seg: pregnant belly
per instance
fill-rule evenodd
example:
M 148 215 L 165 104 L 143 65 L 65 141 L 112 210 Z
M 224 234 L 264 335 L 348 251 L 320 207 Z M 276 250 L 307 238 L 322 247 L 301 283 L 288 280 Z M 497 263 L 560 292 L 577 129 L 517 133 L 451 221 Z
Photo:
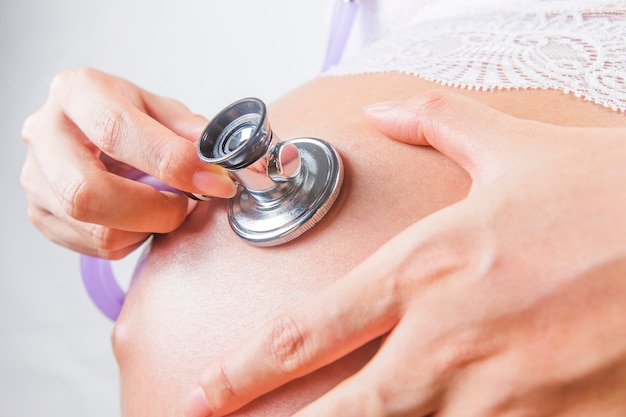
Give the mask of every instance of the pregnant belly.
M 370 128 L 362 116 L 362 107 L 373 102 L 403 99 L 439 86 L 412 76 L 389 73 L 385 74 L 316 79 L 283 97 L 269 107 L 270 123 L 280 138 L 318 137 L 332 143 L 342 155 L 346 169 L 343 190 L 334 207 L 320 223 L 293 242 L 274 248 L 255 248 L 243 242 L 229 229 L 225 202 L 217 199 L 199 204 L 178 231 L 155 238 L 132 282 L 124 308 L 114 330 L 113 343 L 120 370 L 123 416 L 162 416 L 181 415 L 183 396 L 195 387 L 202 369 L 212 360 L 233 349 L 267 321 L 338 279 L 402 229 L 435 211 L 464 198 L 471 182 L 463 170 L 432 149 L 393 142 Z M 577 98 L 553 91 L 474 92 L 456 90 L 516 116 L 561 124 L 625 126 L 623 116 Z M 289 415 L 362 367 L 378 348 L 376 340 L 355 353 L 309 376 L 287 385 L 258 400 L 234 415 L 265 416 Z

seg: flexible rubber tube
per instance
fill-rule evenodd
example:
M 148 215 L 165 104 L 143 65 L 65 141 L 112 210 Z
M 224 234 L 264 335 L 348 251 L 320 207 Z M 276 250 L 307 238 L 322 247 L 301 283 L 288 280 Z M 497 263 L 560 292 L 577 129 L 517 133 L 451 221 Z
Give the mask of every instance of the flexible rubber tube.
M 358 9 L 358 0 L 354 1 L 342 0 L 337 0 L 335 4 L 332 17 L 328 42 L 324 64 L 322 68 L 322 72 L 326 71 L 331 67 L 340 61 L 349 37 Z
M 80 260 L 80 265 L 83 282 L 87 292 L 93 302 L 102 313 L 111 320 L 116 321 L 121 311 L 125 297 L 125 293 L 116 281 L 112 268 L 111 262 L 105 259 L 98 258 L 85 255 L 81 255 Z

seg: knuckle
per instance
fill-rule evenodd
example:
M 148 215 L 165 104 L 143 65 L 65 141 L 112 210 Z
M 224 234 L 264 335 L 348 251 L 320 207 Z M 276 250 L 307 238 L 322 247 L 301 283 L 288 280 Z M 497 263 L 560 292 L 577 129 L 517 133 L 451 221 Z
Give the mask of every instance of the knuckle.
M 227 405 L 232 403 L 234 399 L 236 399 L 238 395 L 234 387 L 226 362 L 222 360 L 205 373 L 204 373 L 200 379 L 200 385 L 203 389 L 206 397 L 213 411 L 225 409 Z
M 66 102 L 66 98 L 70 92 L 81 90 L 87 85 L 97 82 L 102 79 L 104 73 L 89 67 L 79 67 L 66 70 L 59 73 L 53 78 L 49 88 L 49 99 L 62 105 Z
M 52 215 L 48 212 L 32 206 L 27 207 L 27 215 L 32 225 L 37 229 L 49 240 L 54 243 L 62 246 L 69 247 L 68 242 L 64 239 L 63 235 L 56 232 L 54 228 L 50 228 L 49 219 Z
M 78 67 L 65 70 L 57 74 L 53 79 L 50 85 L 50 90 L 51 94 L 61 93 L 64 94 L 71 85 L 76 82 L 83 82 L 97 79 L 101 74 L 99 71 L 89 67 Z
M 72 77 L 81 81 L 85 81 L 98 80 L 103 78 L 104 73 L 94 68 L 85 66 L 86 67 L 80 67 L 68 70 L 68 74 Z
M 176 172 L 176 168 L 179 164 L 178 163 L 178 156 L 173 153 L 169 151 L 168 147 L 164 146 L 157 148 L 157 152 L 154 156 L 156 173 L 158 178 L 167 182 L 172 178 L 174 172 Z
M 431 358 L 431 364 L 432 364 L 436 374 L 443 378 L 452 374 L 455 373 L 463 362 L 463 354 L 459 348 L 457 347 L 452 348 L 448 346 L 446 347 L 441 347 Z
M 34 227 L 41 231 L 45 230 L 44 229 L 44 225 L 43 218 L 41 211 L 29 205 L 27 209 L 27 215 L 29 220 Z
M 433 138 L 439 136 L 439 123 L 449 114 L 452 97 L 450 93 L 444 90 L 432 90 L 419 97 L 417 101 L 413 103 L 413 110 L 419 118 L 418 129 L 413 133 L 422 137 Z
M 310 335 L 305 329 L 304 325 L 292 316 L 284 315 L 276 320 L 272 325 L 267 343 L 268 353 L 273 365 L 277 367 L 278 371 L 289 374 L 297 371 L 307 364 L 310 360 L 310 356 L 307 351 L 310 340 Z
M 423 94 L 417 104 L 417 108 L 421 114 L 437 115 L 444 113 L 448 110 L 452 96 L 450 92 L 440 89 L 434 89 Z
M 58 99 L 63 99 L 74 84 L 89 78 L 89 71 L 85 68 L 71 68 L 63 71 L 57 74 L 52 80 L 49 89 L 49 93 L 50 97 Z
M 27 117 L 24 121 L 22 125 L 21 132 L 21 137 L 23 141 L 27 144 L 31 143 L 34 136 L 35 127 L 37 123 L 37 113 L 33 113 Z
M 44 140 L 48 137 L 49 132 L 46 126 L 49 126 L 52 119 L 49 108 L 45 105 L 25 118 L 22 124 L 20 135 L 23 142 L 30 147 L 32 145 L 37 145 L 37 142 Z
M 74 78 L 75 70 L 66 70 L 56 75 L 52 80 L 49 88 L 49 92 L 50 96 L 55 97 L 60 95 L 64 95 L 70 83 L 70 80 Z
M 102 258 L 111 259 L 113 255 L 119 248 L 118 242 L 116 234 L 116 230 L 102 225 L 92 224 L 90 232 L 91 240 L 93 247 L 98 251 L 98 256 Z
M 389 311 L 393 310 L 392 307 L 403 304 L 405 297 L 409 297 L 430 283 L 432 279 L 427 269 L 424 268 L 421 257 L 411 256 L 405 256 L 388 270 L 384 275 L 384 279 L 380 280 L 381 295 L 378 299 L 386 301 L 389 305 Z M 410 251 L 413 253 L 419 253 L 417 248 Z
M 479 342 L 478 335 L 467 332 L 459 332 L 454 336 L 448 336 L 448 340 L 438 344 L 436 349 L 432 352 L 432 362 L 436 371 L 443 379 L 453 375 L 472 364 L 483 360 L 489 356 L 491 349 L 487 347 L 487 344 Z
M 86 178 L 81 178 L 75 181 L 69 181 L 59 186 L 61 197 L 60 202 L 64 212 L 71 218 L 81 221 L 89 221 L 92 217 L 94 201 L 97 196 L 97 191 L 92 188 Z
M 121 110 L 107 107 L 103 109 L 97 114 L 94 125 L 94 140 L 99 148 L 106 154 L 110 156 L 116 156 L 126 134 L 129 129 L 129 125 L 126 114 Z
M 401 415 L 411 415 L 412 401 L 402 397 L 401 389 L 394 383 L 391 384 L 379 384 L 372 389 L 364 392 L 359 392 L 357 395 L 362 411 L 369 410 L 376 410 L 375 415 L 389 415 L 393 408 L 395 412 L 402 410 Z M 364 415 L 360 413 L 356 415 Z
M 408 293 L 410 279 L 406 278 L 410 276 L 410 272 L 412 265 L 409 265 L 407 260 L 398 265 L 390 271 L 382 282 L 381 281 L 383 291 L 382 296 L 386 299 L 394 299 L 399 295 Z
M 145 240 L 145 239 L 151 235 L 147 234 L 144 238 L 140 238 L 133 244 L 127 245 L 123 235 L 127 232 L 110 227 L 95 224 L 91 224 L 90 237 L 91 235 L 91 249 L 94 249 L 97 257 L 111 260 L 117 260 L 122 258 L 134 250 L 136 246 Z
M 372 305 L 385 319 L 396 323 L 400 320 L 408 298 L 413 296 L 423 283 L 415 278 L 414 268 L 406 261 L 397 265 L 385 272 L 384 279 L 381 279 L 376 283 L 378 292 L 376 300 L 376 305 Z

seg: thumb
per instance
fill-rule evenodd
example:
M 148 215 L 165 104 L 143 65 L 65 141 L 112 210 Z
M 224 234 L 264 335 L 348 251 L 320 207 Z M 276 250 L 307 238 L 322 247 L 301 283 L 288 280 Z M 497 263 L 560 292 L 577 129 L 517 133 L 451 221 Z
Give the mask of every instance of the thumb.
M 518 138 L 528 130 L 527 122 L 500 112 L 463 96 L 445 91 L 433 91 L 399 103 L 380 103 L 364 108 L 365 116 L 373 127 L 392 139 L 414 145 L 430 145 L 449 157 L 467 171 L 475 181 L 478 175 L 488 169 L 504 168 L 509 157 L 514 155 L 514 137 Z

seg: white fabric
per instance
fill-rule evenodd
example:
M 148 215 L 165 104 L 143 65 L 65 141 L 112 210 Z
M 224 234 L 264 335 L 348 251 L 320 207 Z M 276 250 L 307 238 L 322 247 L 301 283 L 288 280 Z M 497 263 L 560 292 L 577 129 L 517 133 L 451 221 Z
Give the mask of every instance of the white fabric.
M 361 9 L 342 62 L 329 70 L 328 75 L 337 75 L 395 71 L 412 74 L 448 86 L 487 90 L 498 89 L 557 89 L 587 99 L 616 110 L 626 111 L 626 1 L 586 0 L 382 0 L 362 0 Z

